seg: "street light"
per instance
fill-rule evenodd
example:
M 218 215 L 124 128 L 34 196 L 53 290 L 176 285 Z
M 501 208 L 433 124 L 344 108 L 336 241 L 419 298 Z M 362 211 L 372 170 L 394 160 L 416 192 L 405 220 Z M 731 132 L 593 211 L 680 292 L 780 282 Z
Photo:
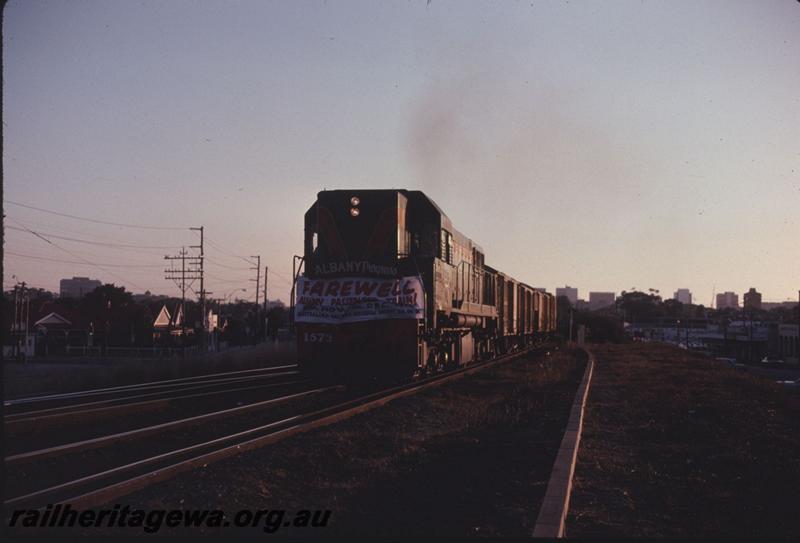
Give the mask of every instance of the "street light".
M 247 292 L 247 288 L 238 288 L 233 290 L 224 298 L 226 303 L 228 303 L 232 295 L 237 292 Z

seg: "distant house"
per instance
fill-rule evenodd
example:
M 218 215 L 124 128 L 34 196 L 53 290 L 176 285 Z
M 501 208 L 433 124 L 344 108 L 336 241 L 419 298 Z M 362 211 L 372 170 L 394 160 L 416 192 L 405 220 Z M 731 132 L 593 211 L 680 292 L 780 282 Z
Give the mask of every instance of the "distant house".
M 155 320 L 153 325 L 154 329 L 164 329 L 168 328 L 171 324 L 172 320 L 168 309 L 166 305 L 163 305 L 158 315 Z
M 183 325 L 184 319 L 181 304 L 177 302 L 172 313 L 169 310 L 166 304 L 163 304 L 153 324 L 153 339 L 155 344 L 165 345 L 174 342 L 176 338 L 181 337 L 185 332 L 187 336 L 194 333 L 193 327 L 187 326 L 184 331 Z
M 91 327 L 79 313 L 69 308 L 52 303 L 44 303 L 37 312 L 32 327 L 32 331 L 35 335 L 35 351 L 37 355 L 51 356 L 68 354 L 68 347 L 83 348 L 92 346 L 92 336 Z
M 185 333 L 187 338 L 201 333 L 203 325 L 202 313 L 198 306 L 188 308 L 188 316 L 184 317 L 180 302 L 176 302 L 171 313 L 167 304 L 162 305 L 153 323 L 153 339 L 155 345 L 164 346 L 173 346 L 180 343 L 181 336 Z M 220 320 L 219 315 L 208 309 L 206 324 L 208 333 L 207 339 L 211 348 L 216 344 L 216 331 L 224 325 Z

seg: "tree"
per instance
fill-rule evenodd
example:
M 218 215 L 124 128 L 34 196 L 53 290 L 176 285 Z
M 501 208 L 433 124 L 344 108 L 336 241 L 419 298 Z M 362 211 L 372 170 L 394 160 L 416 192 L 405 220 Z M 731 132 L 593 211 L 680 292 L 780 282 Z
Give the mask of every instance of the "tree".
M 593 342 L 603 343 L 608 342 L 620 343 L 628 341 L 627 339 L 622 322 L 619 317 L 611 315 L 594 312 L 577 312 L 575 315 L 575 324 L 581 324 L 585 325 L 588 331 L 588 339 Z
M 626 321 L 657 317 L 663 315 L 663 309 L 661 306 L 661 298 L 652 288 L 649 294 L 639 291 L 627 292 L 623 291 L 616 301 L 617 308 L 623 311 Z
M 662 307 L 664 312 L 668 317 L 675 318 L 682 318 L 684 311 L 684 304 L 678 300 L 672 299 L 668 299 L 663 302 Z
M 132 337 L 136 332 L 136 319 L 135 304 L 131 293 L 126 291 L 124 287 L 118 287 L 113 284 L 104 284 L 84 296 L 78 303 L 78 309 L 86 318 L 95 334 L 100 336 L 104 346 L 126 346 L 131 344 Z

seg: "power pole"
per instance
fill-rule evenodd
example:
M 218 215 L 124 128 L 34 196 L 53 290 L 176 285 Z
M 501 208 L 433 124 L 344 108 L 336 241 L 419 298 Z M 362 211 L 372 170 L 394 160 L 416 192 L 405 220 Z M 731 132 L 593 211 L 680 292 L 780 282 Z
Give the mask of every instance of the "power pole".
M 269 273 L 269 266 L 264 266 L 264 313 L 268 312 L 267 311 L 267 277 Z
M 202 322 L 201 343 L 203 346 L 203 352 L 207 352 L 207 338 L 206 334 L 208 326 L 206 308 L 206 293 L 204 289 L 204 226 L 197 228 L 193 227 L 189 229 L 200 232 L 200 246 L 190 246 L 190 248 L 199 248 L 200 252 L 199 260 L 200 294 L 199 292 L 202 315 Z
M 19 355 L 19 324 L 20 320 L 19 309 L 19 285 L 15 283 L 14 288 L 14 322 L 12 328 L 14 340 L 13 347 L 13 356 L 16 357 Z
M 14 314 L 14 322 L 12 326 L 12 330 L 14 339 L 13 351 L 13 355 L 17 357 L 21 355 L 27 356 L 28 329 L 30 298 L 26 286 L 26 282 L 22 282 L 14 285 L 14 303 L 15 307 Z M 23 326 L 24 328 L 24 340 L 22 333 Z
M 16 285 L 14 285 L 14 323 L 11 327 L 11 331 L 14 338 L 13 351 L 12 356 L 17 356 L 17 349 L 19 342 L 17 339 L 17 324 L 19 320 L 17 316 L 19 313 L 19 297 L 18 293 L 19 287 Z
M 25 350 L 25 360 L 27 363 L 27 357 L 28 353 L 27 349 L 28 345 L 28 340 L 29 320 L 30 298 L 29 292 L 25 291 L 25 304 L 26 302 L 25 311 L 25 344 L 24 342 Z M 23 290 L 25 290 L 25 283 L 23 280 Z
M 260 279 L 260 255 L 254 256 L 251 255 L 251 258 L 257 259 L 257 263 L 255 267 L 249 269 L 257 271 L 257 276 L 255 280 L 256 284 L 256 298 L 255 302 L 258 307 L 259 301 Z
M 264 341 L 267 341 L 269 334 L 269 317 L 267 317 L 267 283 L 269 276 L 269 266 L 264 266 Z
M 249 279 L 256 282 L 256 297 L 255 301 L 256 307 L 256 322 L 260 327 L 262 324 L 262 320 L 258 314 L 260 310 L 259 303 L 260 279 L 260 255 L 251 255 L 251 257 L 257 260 L 255 268 L 254 266 L 249 269 L 257 271 L 256 279 Z M 255 332 L 257 336 L 262 336 L 258 330 Z
M 165 260 L 170 260 L 170 268 L 165 270 L 165 279 L 169 280 L 173 280 L 181 291 L 181 304 L 180 308 L 181 318 L 181 341 L 184 358 L 185 356 L 186 336 L 186 328 L 185 324 L 186 320 L 185 299 L 186 290 L 191 287 L 195 280 L 202 278 L 202 270 L 196 267 L 198 262 L 202 262 L 202 258 L 189 256 L 184 246 L 177 256 L 164 256 Z M 181 266 L 180 271 L 174 267 L 174 261 L 181 260 Z M 187 259 L 189 262 L 189 268 L 187 268 Z

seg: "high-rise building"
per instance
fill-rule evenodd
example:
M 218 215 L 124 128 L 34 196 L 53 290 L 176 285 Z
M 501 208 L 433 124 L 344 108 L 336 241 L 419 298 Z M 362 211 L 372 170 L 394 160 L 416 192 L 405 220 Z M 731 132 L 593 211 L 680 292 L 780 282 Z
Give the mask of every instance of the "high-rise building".
M 573 307 L 577 305 L 578 295 L 578 289 L 568 286 L 561 288 L 556 288 L 556 297 L 560 296 L 564 296 L 569 299 L 570 303 Z
M 738 295 L 732 292 L 724 292 L 716 295 L 716 309 L 724 309 L 728 308 L 739 309 L 739 304 Z
M 690 290 L 685 288 L 679 288 L 674 294 L 674 299 L 678 301 L 683 304 L 687 304 L 687 305 L 692 303 L 692 295 Z
M 60 279 L 60 297 L 69 298 L 80 298 L 91 292 L 102 285 L 101 281 L 94 279 L 90 279 L 87 277 L 74 277 L 71 279 Z
M 744 309 L 751 309 L 760 310 L 762 305 L 762 297 L 761 293 L 757 292 L 755 288 L 751 287 L 748 292 L 745 293 L 743 297 L 744 305 Z
M 615 292 L 589 292 L 589 310 L 595 310 L 614 305 L 615 301 Z

